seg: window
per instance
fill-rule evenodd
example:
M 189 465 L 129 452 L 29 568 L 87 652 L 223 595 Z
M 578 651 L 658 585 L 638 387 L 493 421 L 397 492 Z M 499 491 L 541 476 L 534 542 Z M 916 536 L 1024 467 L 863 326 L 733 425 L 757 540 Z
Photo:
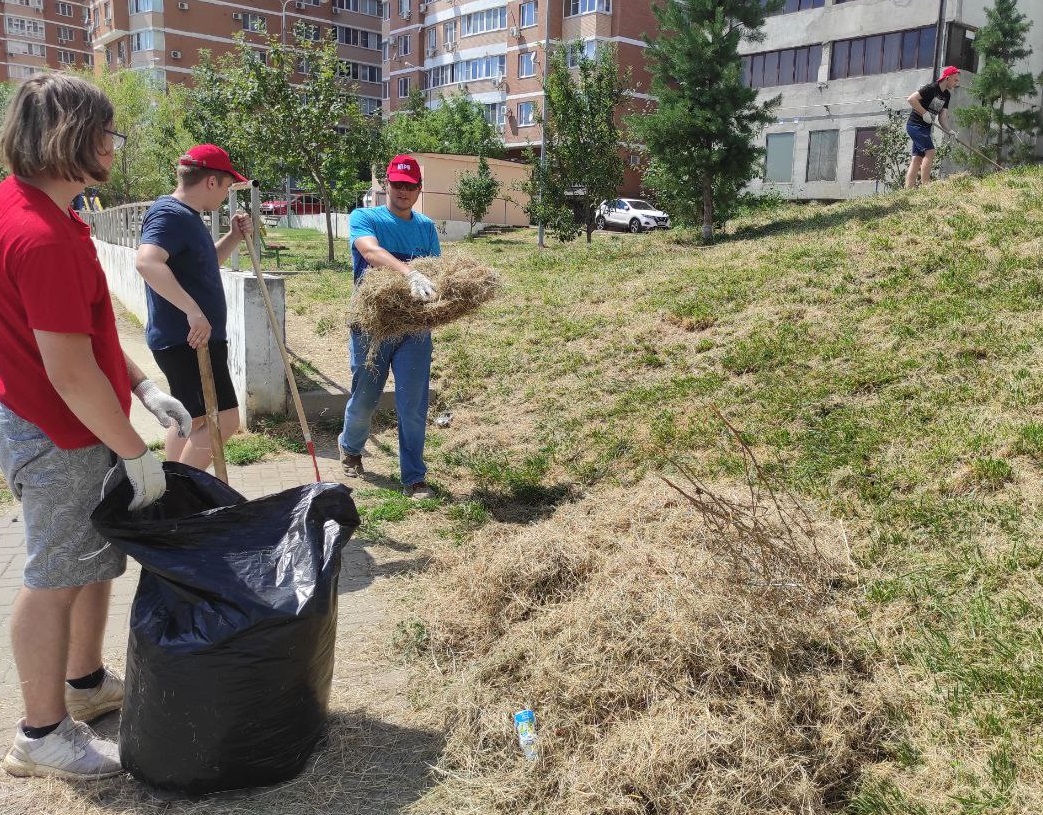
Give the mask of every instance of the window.
M 125 64 L 127 59 L 126 46 L 126 41 L 122 40 L 117 43 L 117 60 L 119 64 Z
M 25 55 L 39 57 L 46 57 L 46 46 L 40 43 L 33 43 L 16 40 L 9 40 L 7 50 L 9 54 Z
M 373 50 L 381 50 L 381 36 L 379 32 L 344 26 L 336 26 L 336 35 L 338 43 Z
M 772 13 L 767 16 L 773 16 L 781 14 L 786 14 L 809 9 L 823 7 L 825 4 L 824 0 L 785 0 L 785 4 L 781 10 Z M 766 0 L 761 0 L 761 6 L 766 5 Z
M 537 25 L 537 2 L 530 0 L 530 2 L 522 2 L 519 8 L 519 27 L 523 28 Z
M 334 7 L 345 11 L 351 11 L 381 18 L 385 17 L 385 4 L 380 0 L 333 0 Z
M 93 54 L 88 53 L 83 55 L 83 62 L 85 66 L 93 68 L 94 63 L 94 59 Z
M 474 35 L 490 31 L 507 29 L 507 12 L 506 5 L 464 15 L 462 19 L 462 36 Z
M 58 49 L 58 62 L 63 65 L 71 65 L 75 64 L 75 53 L 71 51 L 63 49 Z
M 633 169 L 639 168 L 641 165 L 641 155 L 637 153 L 630 153 L 628 156 L 628 166 Z
M 12 5 L 18 5 L 41 11 L 43 10 L 43 0 L 7 0 L 8 3 Z
M 411 52 L 411 46 L 410 37 L 407 33 L 396 37 L 395 44 L 396 53 L 398 57 L 408 56 Z
M 44 39 L 45 35 L 44 25 L 41 21 L 17 17 L 5 16 L 5 33 L 29 37 L 35 39 Z
M 358 96 L 359 108 L 363 115 L 371 115 L 378 114 L 381 110 L 382 104 L 380 99 L 371 97 Z
M 8 70 L 10 78 L 15 79 L 29 79 L 34 73 L 34 68 L 30 66 L 14 65 L 10 65 Z
M 242 30 L 257 33 L 267 33 L 266 19 L 263 15 L 248 13 L 243 13 L 242 18 Z
M 975 30 L 957 23 L 949 23 L 946 51 L 946 57 L 943 64 L 952 65 L 965 71 L 976 73 L 978 56 L 973 46 L 975 35 Z
M 382 84 L 382 99 L 390 99 L 390 95 L 389 82 L 385 80 Z
M 403 19 L 407 19 L 410 15 L 410 0 L 398 0 L 398 8 L 399 16 Z
M 455 43 L 457 30 L 456 23 L 455 21 L 451 21 L 444 24 L 443 31 L 443 42 L 446 44 Z
M 57 32 L 57 38 L 59 43 L 68 43 L 73 41 L 74 37 L 74 32 L 72 28 L 64 26 L 59 26 Z
M 487 123 L 494 127 L 501 128 L 504 126 L 506 119 L 506 105 L 501 102 L 483 104 L 484 117 Z
M 146 29 L 135 33 L 131 35 L 131 52 L 137 52 L 144 51 L 153 49 L 154 45 L 154 31 L 151 29 Z
M 338 75 L 342 77 L 358 81 L 376 83 L 382 82 L 382 66 L 358 63 L 345 60 L 340 60 L 338 67 Z
M 434 52 L 437 48 L 437 27 L 432 27 L 427 29 L 426 34 L 427 48 L 428 52 Z
M 518 112 L 517 116 L 519 126 L 533 125 L 535 123 L 534 112 L 534 102 L 520 102 L 518 105 Z
M 875 163 L 868 154 L 866 148 L 877 142 L 877 128 L 857 128 L 855 134 L 855 140 L 852 175 L 852 180 L 877 180 L 877 175 Z
M 936 30 L 934 26 L 834 42 L 830 70 L 830 79 L 880 74 L 894 71 L 933 67 Z
M 809 132 L 809 146 L 807 172 L 807 181 L 836 181 L 838 137 L 839 130 L 821 130 Z
M 66 2 L 56 2 L 56 12 L 58 16 L 73 17 L 73 4 Z
M 153 0 L 132 0 L 131 5 L 131 13 L 144 13 L 153 11 Z
M 742 58 L 744 80 L 748 86 L 756 88 L 812 82 L 817 80 L 822 56 L 822 46 L 817 44 L 812 46 L 748 55 Z
M 768 182 L 792 183 L 794 133 L 779 133 L 767 135 L 765 178 Z
M 581 42 L 574 42 L 567 45 L 568 53 L 566 61 L 569 68 L 574 68 L 580 65 L 583 59 L 593 60 L 596 55 L 596 40 L 591 39 Z
M 531 52 L 523 52 L 518 55 L 518 78 L 531 77 L 535 75 L 535 55 Z
M 398 79 L 398 98 L 408 98 L 410 91 L 410 81 L 409 77 L 402 77 Z
M 566 10 L 565 16 L 574 16 L 587 13 L 600 12 L 611 13 L 611 0 L 566 0 L 565 10 Z

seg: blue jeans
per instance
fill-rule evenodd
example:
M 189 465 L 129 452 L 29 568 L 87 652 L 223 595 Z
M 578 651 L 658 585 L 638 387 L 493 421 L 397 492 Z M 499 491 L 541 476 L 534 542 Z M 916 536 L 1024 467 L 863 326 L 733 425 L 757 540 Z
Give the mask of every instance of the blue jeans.
M 344 451 L 353 455 L 360 455 L 370 433 L 372 417 L 384 388 L 389 372 L 393 372 L 395 381 L 395 407 L 397 415 L 401 480 L 407 486 L 424 481 L 426 473 L 423 455 L 428 411 L 432 340 L 430 332 L 408 335 L 403 338 L 382 343 L 371 368 L 366 362 L 369 346 L 366 335 L 352 329 L 350 339 L 350 361 L 352 369 L 351 391 L 345 410 L 343 430 L 338 440 Z

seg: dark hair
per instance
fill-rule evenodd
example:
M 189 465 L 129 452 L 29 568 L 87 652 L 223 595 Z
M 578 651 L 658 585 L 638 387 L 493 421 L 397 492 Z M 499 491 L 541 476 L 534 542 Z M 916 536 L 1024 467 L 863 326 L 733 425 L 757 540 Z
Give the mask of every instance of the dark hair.
M 22 84 L 9 104 L 3 127 L 2 144 L 4 162 L 14 174 L 27 177 L 54 175 L 66 180 L 85 183 L 108 181 L 109 172 L 97 159 L 106 139 L 105 129 L 112 125 L 115 111 L 111 103 L 102 91 L 85 80 L 60 72 L 33 75 Z

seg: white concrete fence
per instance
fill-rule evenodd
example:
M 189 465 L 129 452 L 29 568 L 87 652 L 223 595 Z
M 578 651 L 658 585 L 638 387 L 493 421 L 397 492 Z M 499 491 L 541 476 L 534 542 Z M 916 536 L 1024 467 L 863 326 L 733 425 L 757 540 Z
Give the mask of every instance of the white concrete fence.
M 227 330 L 229 367 L 239 403 L 241 420 L 249 428 L 259 416 L 286 413 L 288 404 L 286 379 L 281 354 L 269 323 L 259 281 L 253 273 L 221 268 L 221 275 L 228 308 Z M 91 223 L 96 247 L 112 294 L 144 324 L 148 318 L 144 282 L 135 269 L 134 258 L 140 235 L 140 224 L 148 203 L 117 207 L 97 213 L 84 213 L 85 218 Z M 285 286 L 281 277 L 265 275 L 265 281 L 272 303 L 280 338 L 285 340 Z

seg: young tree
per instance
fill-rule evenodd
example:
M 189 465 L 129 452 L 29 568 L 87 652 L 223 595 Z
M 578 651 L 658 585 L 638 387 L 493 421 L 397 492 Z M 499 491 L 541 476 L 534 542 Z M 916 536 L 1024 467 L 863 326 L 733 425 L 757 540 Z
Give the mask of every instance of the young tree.
M 0 82 L 0 121 L 4 121 L 2 117 L 6 114 L 7 105 L 14 96 L 15 88 L 14 84 L 9 82 Z M 3 179 L 8 173 L 7 167 L 0 163 L 0 179 Z
M 438 106 L 429 109 L 422 91 L 414 90 L 410 95 L 406 108 L 395 115 L 388 121 L 384 129 L 382 153 L 379 157 L 384 163 L 396 154 L 422 152 L 500 157 L 506 152 L 500 131 L 486 119 L 483 107 L 463 93 L 440 97 Z
M 760 41 L 766 13 L 780 7 L 782 0 L 665 0 L 665 6 L 652 6 L 659 25 L 659 37 L 647 40 L 646 54 L 652 76 L 651 93 L 658 101 L 653 109 L 632 119 L 632 125 L 643 141 L 650 156 L 671 169 L 678 183 L 678 192 L 701 204 L 703 242 L 712 242 L 715 219 L 715 203 L 722 197 L 733 198 L 739 189 L 759 172 L 761 151 L 753 145 L 753 139 L 764 126 L 772 121 L 781 96 L 757 105 L 757 90 L 746 85 L 738 46 L 741 40 Z
M 477 171 L 473 173 L 465 173 L 460 176 L 457 189 L 457 194 L 461 208 L 469 216 L 469 238 L 473 233 L 475 224 L 482 220 L 491 205 L 499 194 L 501 185 L 498 179 L 493 176 L 485 156 L 480 156 Z
M 327 225 L 328 260 L 334 262 L 334 249 L 331 211 L 337 198 L 353 200 L 359 188 L 358 168 L 369 160 L 373 144 L 373 131 L 360 111 L 352 83 L 344 76 L 335 40 L 330 36 L 314 42 L 299 26 L 293 44 L 283 46 L 277 38 L 268 37 L 266 60 L 260 57 L 254 47 L 238 37 L 236 49 L 214 62 L 208 61 L 194 72 L 195 86 L 190 93 L 191 119 L 197 138 L 219 134 L 245 168 L 308 179 L 324 203 Z M 341 180 L 341 189 L 334 188 L 334 180 Z
M 987 23 L 977 32 L 973 47 L 981 59 L 979 70 L 970 87 L 970 94 L 982 103 L 977 106 L 960 108 L 955 112 L 959 122 L 981 133 L 981 152 L 992 152 L 997 163 L 1002 164 L 1005 159 L 1026 160 L 1031 150 L 1030 141 L 1040 131 L 1038 107 L 1028 106 L 1014 112 L 1008 112 L 1008 106 L 1022 103 L 1036 95 L 1037 80 L 1028 71 L 1017 71 L 1016 66 L 1032 54 L 1032 48 L 1026 45 L 1026 36 L 1033 23 L 1018 10 L 1016 0 L 995 0 L 994 6 L 986 10 Z M 971 153 L 960 156 L 974 167 L 983 163 Z M 1020 146 L 1012 144 L 1014 140 L 1021 141 Z
M 887 123 L 878 129 L 875 137 L 865 145 L 865 152 L 873 163 L 877 177 L 887 190 L 896 190 L 904 188 L 907 171 L 910 159 L 910 141 L 906 128 L 908 116 L 908 107 L 904 110 L 888 108 L 886 112 L 887 116 Z M 953 144 L 949 140 L 940 143 L 936 140 L 936 156 L 931 168 L 931 179 L 937 179 L 944 161 L 953 154 Z
M 624 162 L 621 153 L 621 134 L 616 115 L 630 85 L 630 73 L 620 74 L 614 46 L 599 46 L 594 57 L 579 56 L 578 71 L 569 67 L 569 53 L 582 54 L 577 43 L 567 43 L 550 51 L 547 74 L 544 83 L 546 109 L 540 116 L 543 132 L 543 158 L 533 165 L 531 180 L 527 186 L 530 195 L 529 215 L 535 222 L 551 227 L 562 240 L 571 240 L 584 230 L 590 243 L 599 202 L 615 196 L 623 179 Z

